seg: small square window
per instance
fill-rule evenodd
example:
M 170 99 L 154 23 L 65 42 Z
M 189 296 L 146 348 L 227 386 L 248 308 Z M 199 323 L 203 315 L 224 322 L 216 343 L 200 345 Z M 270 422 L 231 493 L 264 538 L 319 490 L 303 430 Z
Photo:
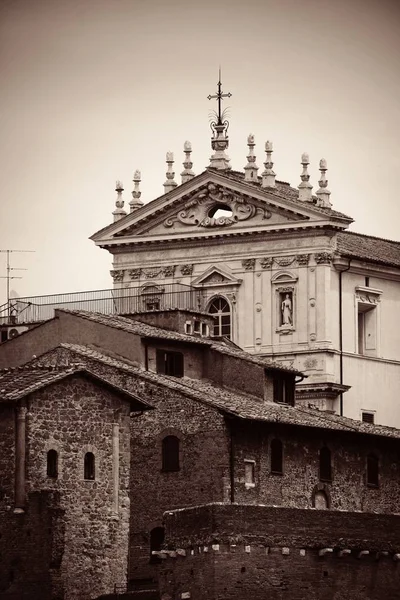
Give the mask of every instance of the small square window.
M 368 423 L 374 424 L 374 413 L 372 412 L 362 412 L 362 421 Z

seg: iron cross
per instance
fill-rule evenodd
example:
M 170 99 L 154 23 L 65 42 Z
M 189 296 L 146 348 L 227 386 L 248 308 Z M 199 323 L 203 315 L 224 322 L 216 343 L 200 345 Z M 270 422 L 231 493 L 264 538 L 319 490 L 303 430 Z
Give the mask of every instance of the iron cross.
M 218 124 L 221 124 L 222 122 L 221 103 L 221 99 L 226 97 L 230 98 L 232 95 L 230 92 L 226 94 L 222 93 L 221 86 L 221 69 L 219 69 L 219 75 L 218 90 L 217 94 L 213 95 L 208 95 L 209 100 L 213 99 L 217 99 L 218 101 Z

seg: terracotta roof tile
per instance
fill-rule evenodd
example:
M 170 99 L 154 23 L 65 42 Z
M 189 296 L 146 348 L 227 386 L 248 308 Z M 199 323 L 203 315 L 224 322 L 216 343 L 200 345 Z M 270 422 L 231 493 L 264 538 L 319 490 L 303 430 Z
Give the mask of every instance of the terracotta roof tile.
M 400 242 L 393 241 L 371 236 L 350 232 L 339 232 L 337 235 L 337 251 L 343 256 L 396 267 L 400 267 Z
M 400 439 L 400 430 L 394 428 L 362 422 L 317 410 L 263 401 L 253 396 L 231 391 L 204 380 L 196 380 L 185 377 L 181 378 L 170 377 L 147 371 L 129 364 L 121 360 L 107 356 L 90 347 L 67 344 L 62 344 L 62 347 L 68 348 L 79 356 L 87 357 L 96 361 L 116 367 L 144 379 L 180 392 L 194 399 L 234 417 L 246 420 L 277 423 L 337 431 L 345 431 Z

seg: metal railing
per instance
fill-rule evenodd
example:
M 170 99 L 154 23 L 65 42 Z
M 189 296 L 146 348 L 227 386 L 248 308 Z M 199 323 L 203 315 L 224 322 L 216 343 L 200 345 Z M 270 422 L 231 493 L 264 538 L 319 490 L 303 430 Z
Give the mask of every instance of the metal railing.
M 151 310 L 179 309 L 196 310 L 204 310 L 204 305 L 202 291 L 187 285 L 175 283 L 162 285 L 154 283 L 150 283 L 139 287 L 122 288 L 87 291 L 63 294 L 27 297 L 12 299 L 0 307 L 0 324 L 8 324 L 13 325 L 43 321 L 53 317 L 55 308 L 92 311 L 107 314 L 129 314 Z

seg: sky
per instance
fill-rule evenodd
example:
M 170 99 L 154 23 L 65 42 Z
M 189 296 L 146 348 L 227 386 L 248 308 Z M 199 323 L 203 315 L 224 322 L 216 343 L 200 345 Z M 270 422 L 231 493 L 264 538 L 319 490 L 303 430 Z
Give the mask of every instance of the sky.
M 263 170 L 265 140 L 274 141 L 274 168 L 278 179 L 299 185 L 301 152 L 309 152 L 311 182 L 317 190 L 319 158 L 327 159 L 332 206 L 356 220 L 350 230 L 399 241 L 400 203 L 398 199 L 400 112 L 400 2 L 385 0 L 219 0 L 8 0 L 0 0 L 0 160 L 2 197 L 0 204 L 0 250 L 34 250 L 30 253 L 11 253 L 11 267 L 27 270 L 14 271 L 11 286 L 21 297 L 111 288 L 112 255 L 94 245 L 89 236 L 112 221 L 115 204 L 115 179 L 123 180 L 125 207 L 131 198 L 133 171 L 142 170 L 142 200 L 146 203 L 162 194 L 166 171 L 165 152 L 174 151 L 176 179 L 179 183 L 185 139 L 192 142 L 195 174 L 203 172 L 211 157 L 209 112 L 217 106 L 206 97 L 216 91 L 219 64 L 222 69 L 223 91 L 233 93 L 227 104 L 230 112 L 229 153 L 233 169 L 242 170 L 246 163 L 248 133 L 255 134 L 257 165 Z M 6 253 L 0 253 L 0 276 L 6 276 Z M 0 304 L 6 300 L 6 279 L 0 279 Z

